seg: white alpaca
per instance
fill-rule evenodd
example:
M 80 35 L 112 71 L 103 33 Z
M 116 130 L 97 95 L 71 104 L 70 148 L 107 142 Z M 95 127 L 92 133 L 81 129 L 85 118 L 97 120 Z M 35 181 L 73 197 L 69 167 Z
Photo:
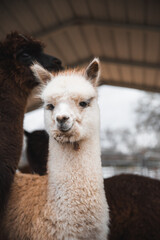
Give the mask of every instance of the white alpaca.
M 39 79 L 44 80 L 50 80 L 43 90 L 41 97 L 44 102 L 45 122 L 46 128 L 49 134 L 49 146 L 48 175 L 44 176 L 17 174 L 15 178 L 4 221 L 5 236 L 9 239 L 51 240 L 107 240 L 109 215 L 103 187 L 103 182 L 100 153 L 99 128 L 99 111 L 97 103 L 97 96 L 96 87 L 99 76 L 99 63 L 98 59 L 94 59 L 90 64 L 85 71 L 69 70 L 54 76 L 37 64 L 32 66 L 32 70 Z

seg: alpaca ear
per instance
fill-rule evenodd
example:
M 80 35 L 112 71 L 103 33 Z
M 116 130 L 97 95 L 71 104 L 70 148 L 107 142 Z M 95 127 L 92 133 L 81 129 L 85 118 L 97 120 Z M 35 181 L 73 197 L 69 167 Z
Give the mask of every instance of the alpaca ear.
M 36 63 L 35 63 L 30 67 L 35 77 L 39 80 L 41 81 L 39 82 L 45 83 L 51 80 L 52 76 L 52 74 L 41 66 L 40 64 Z
M 98 82 L 100 74 L 100 63 L 98 58 L 94 58 L 93 60 L 88 66 L 85 71 L 85 77 L 91 82 L 94 87 L 96 87 L 98 84 Z

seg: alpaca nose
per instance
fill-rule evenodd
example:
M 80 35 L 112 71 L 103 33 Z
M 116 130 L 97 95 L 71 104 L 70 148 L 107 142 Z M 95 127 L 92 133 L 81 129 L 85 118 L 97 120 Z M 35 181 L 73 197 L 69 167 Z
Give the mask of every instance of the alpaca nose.
M 56 119 L 59 124 L 63 124 L 70 118 L 67 116 L 62 116 L 64 115 L 60 116 L 57 116 Z

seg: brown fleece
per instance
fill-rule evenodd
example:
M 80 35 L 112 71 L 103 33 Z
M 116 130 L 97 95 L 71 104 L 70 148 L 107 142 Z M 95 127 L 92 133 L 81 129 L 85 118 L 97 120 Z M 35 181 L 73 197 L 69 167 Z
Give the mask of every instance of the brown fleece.
M 33 39 L 33 38 L 28 36 L 24 36 L 16 32 L 7 35 L 4 41 L 0 42 L 0 217 L 2 217 L 10 189 L 18 163 L 21 154 L 23 134 L 23 119 L 28 97 L 34 87 L 36 87 L 39 83 L 37 79 L 33 75 L 29 67 L 32 63 L 32 60 L 40 61 L 44 66 L 49 68 L 53 70 L 57 70 L 61 68 L 61 62 L 57 59 L 43 53 L 43 46 L 41 42 Z M 51 61 L 50 66 L 49 66 L 47 59 Z M 27 52 L 28 56 L 23 54 Z M 54 65 L 54 59 L 56 63 Z M 46 61 L 47 65 L 44 64 Z M 1 234 L 1 228 L 0 231 Z
M 123 174 L 121 175 L 115 176 L 104 180 L 104 184 L 107 201 L 109 205 L 110 215 L 109 236 L 109 240 L 160 240 L 160 181 L 158 180 L 136 175 L 128 174 Z

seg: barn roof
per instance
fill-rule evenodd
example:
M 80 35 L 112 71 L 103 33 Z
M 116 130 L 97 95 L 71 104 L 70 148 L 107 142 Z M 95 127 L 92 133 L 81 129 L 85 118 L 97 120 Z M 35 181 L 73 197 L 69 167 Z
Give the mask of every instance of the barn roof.
M 46 45 L 46 51 L 61 59 L 64 65 L 71 66 L 82 65 L 87 63 L 95 56 L 99 56 L 102 63 L 102 83 L 111 85 L 128 87 L 158 92 L 160 92 L 160 1 L 156 0 L 77 0 L 24 0 L 0 0 L 0 38 L 3 38 L 10 30 L 17 30 L 24 33 L 28 33 L 42 40 Z

